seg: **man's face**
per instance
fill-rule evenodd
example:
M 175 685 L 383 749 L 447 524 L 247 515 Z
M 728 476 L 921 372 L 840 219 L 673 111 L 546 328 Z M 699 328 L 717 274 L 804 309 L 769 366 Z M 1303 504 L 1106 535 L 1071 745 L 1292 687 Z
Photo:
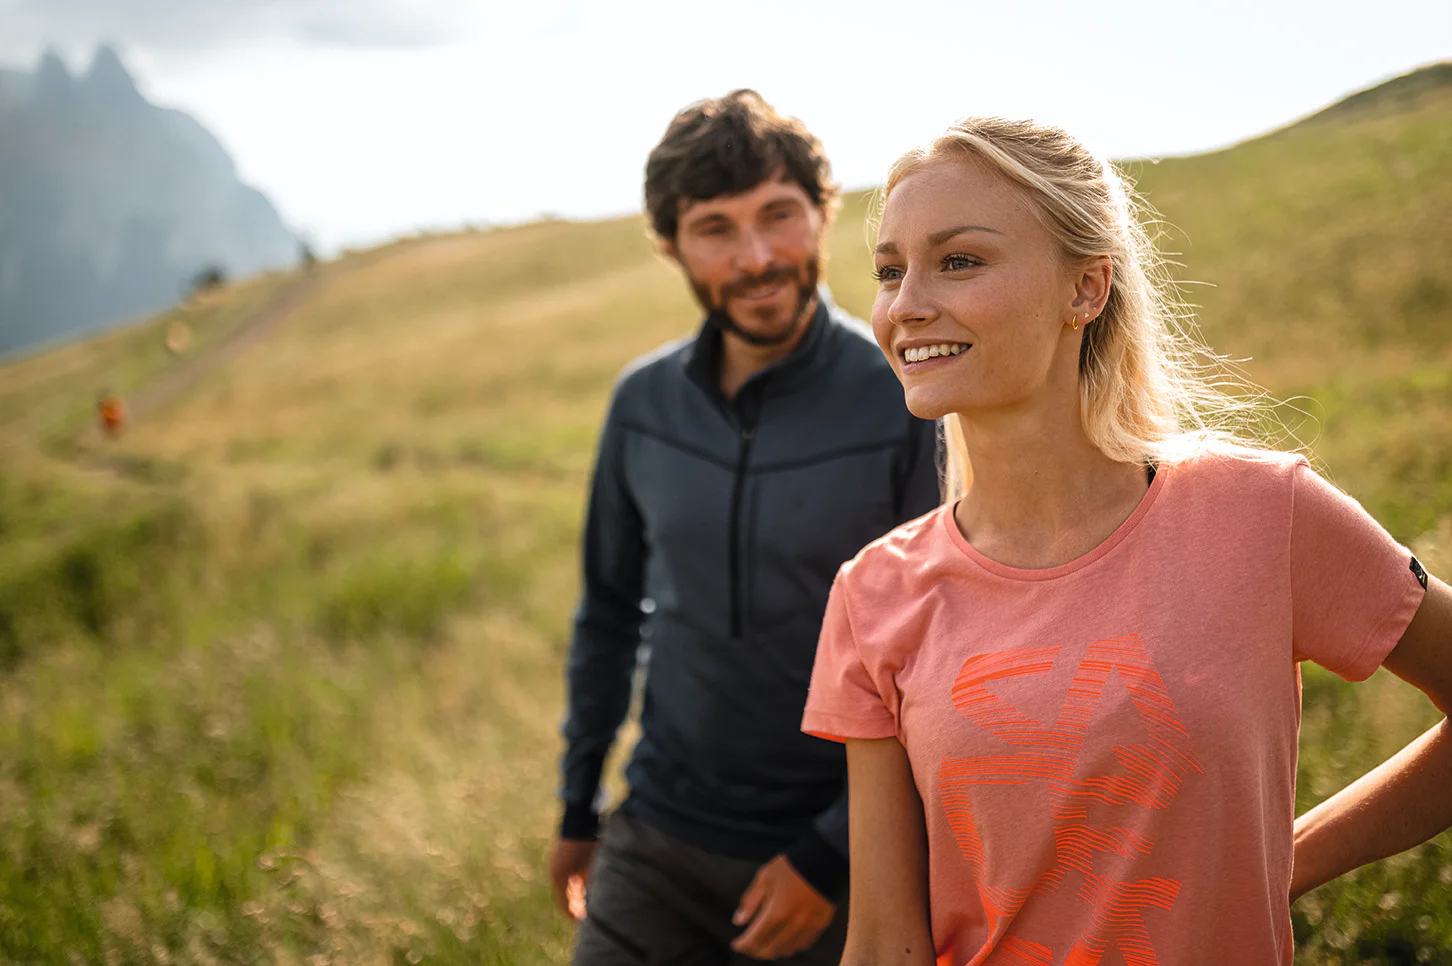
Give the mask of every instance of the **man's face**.
M 683 204 L 675 242 L 665 244 L 665 251 L 680 264 L 713 325 L 754 345 L 769 346 L 788 342 L 800 329 L 817 287 L 824 217 L 799 184 L 773 177 L 743 193 Z

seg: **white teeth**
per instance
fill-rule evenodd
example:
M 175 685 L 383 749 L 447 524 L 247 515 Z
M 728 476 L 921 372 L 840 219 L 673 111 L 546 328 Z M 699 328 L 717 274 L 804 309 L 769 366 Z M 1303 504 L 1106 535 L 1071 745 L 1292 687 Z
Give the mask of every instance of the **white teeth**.
M 967 344 L 951 343 L 945 343 L 928 346 L 907 348 L 904 352 L 904 360 L 910 363 L 924 361 L 940 356 L 957 355 L 969 348 Z

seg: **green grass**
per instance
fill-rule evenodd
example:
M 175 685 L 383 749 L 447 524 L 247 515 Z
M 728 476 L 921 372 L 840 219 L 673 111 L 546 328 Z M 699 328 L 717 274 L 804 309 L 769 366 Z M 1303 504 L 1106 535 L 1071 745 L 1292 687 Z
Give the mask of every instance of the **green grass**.
M 104 384 L 130 392 L 178 363 L 160 347 L 165 318 L 0 367 L 0 963 L 549 963 L 565 959 L 570 932 L 550 908 L 541 871 L 553 826 L 564 645 L 576 588 L 576 544 L 591 450 L 610 385 L 625 361 L 690 328 L 696 309 L 635 218 L 588 224 L 552 223 L 403 242 L 345 260 L 284 326 L 114 442 L 79 434 Z M 1221 153 L 1133 167 L 1168 222 L 1187 279 L 1209 340 L 1280 397 L 1294 397 L 1319 420 L 1305 432 L 1322 464 L 1438 573 L 1452 574 L 1452 307 L 1452 183 L 1452 89 L 1440 83 L 1330 114 Z M 1452 963 L 1452 846 L 1446 838 L 1323 887 L 1295 907 L 1299 963 Z M 1383 672 L 1359 688 L 1307 667 L 1298 806 L 1305 809 L 1341 787 L 1436 720 L 1429 702 Z M 863 315 L 873 295 L 862 222 L 868 199 L 851 195 L 832 233 L 830 279 L 838 302 Z M 233 287 L 192 319 L 201 343 L 232 331 L 290 281 L 280 276 Z
M 253 278 L 218 292 L 199 294 L 171 311 L 4 366 L 6 377 L 0 384 L 0 454 L 4 453 L 6 438 L 20 435 L 49 442 L 68 440 L 82 422 L 90 417 L 102 391 L 130 394 L 174 366 L 181 366 L 227 335 L 270 302 L 291 279 L 276 273 Z M 164 345 L 167 332 L 172 325 L 182 325 L 191 333 L 190 347 L 178 356 L 173 356 Z

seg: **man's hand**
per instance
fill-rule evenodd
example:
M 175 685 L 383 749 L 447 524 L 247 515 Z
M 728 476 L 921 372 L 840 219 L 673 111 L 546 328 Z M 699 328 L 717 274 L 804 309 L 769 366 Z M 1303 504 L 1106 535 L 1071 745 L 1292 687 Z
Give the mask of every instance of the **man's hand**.
M 732 944 L 732 950 L 759 960 L 772 960 L 792 955 L 812 946 L 831 922 L 835 912 L 835 905 L 824 898 L 798 874 L 784 856 L 778 856 L 761 867 L 743 895 L 733 919 L 735 925 L 748 927 Z
M 556 903 L 561 912 L 576 922 L 585 918 L 585 890 L 590 868 L 598 843 L 592 840 L 557 839 L 549 864 L 549 876 Z

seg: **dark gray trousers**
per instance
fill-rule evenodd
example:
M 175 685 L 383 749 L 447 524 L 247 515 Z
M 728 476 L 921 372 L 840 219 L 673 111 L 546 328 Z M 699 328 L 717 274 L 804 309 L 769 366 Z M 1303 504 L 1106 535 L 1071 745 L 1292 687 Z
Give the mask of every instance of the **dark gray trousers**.
M 711 854 L 682 842 L 637 819 L 617 812 L 608 819 L 588 881 L 586 918 L 578 927 L 573 966 L 655 966 L 741 966 L 760 962 L 730 950 L 730 944 L 744 929 L 731 923 L 741 897 L 756 874 L 760 864 Z M 844 896 L 832 923 L 812 948 L 776 962 L 793 966 L 835 966 L 840 962 L 846 928 L 846 900 Z

